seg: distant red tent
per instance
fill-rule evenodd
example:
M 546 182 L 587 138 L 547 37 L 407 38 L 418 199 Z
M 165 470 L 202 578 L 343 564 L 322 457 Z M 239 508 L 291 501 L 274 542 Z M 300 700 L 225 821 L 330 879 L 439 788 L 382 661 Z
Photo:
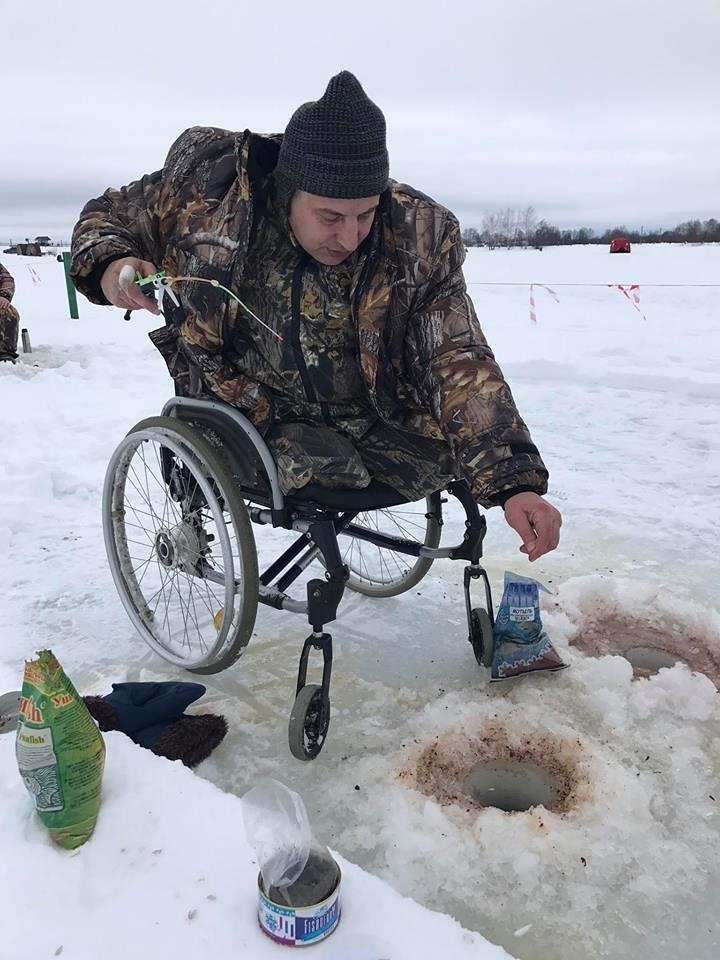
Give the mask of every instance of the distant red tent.
M 624 237 L 617 237 L 610 243 L 610 253 L 631 253 L 631 246 L 629 240 Z

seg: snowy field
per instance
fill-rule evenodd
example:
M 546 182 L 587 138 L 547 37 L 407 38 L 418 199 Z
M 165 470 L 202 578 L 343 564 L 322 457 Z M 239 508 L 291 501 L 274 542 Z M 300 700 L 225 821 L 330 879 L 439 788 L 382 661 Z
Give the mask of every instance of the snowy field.
M 105 800 L 95 839 L 72 858 L 51 849 L 31 811 L 14 765 L 12 737 L 0 737 L 2 888 L 0 960 L 16 960 L 6 944 L 20 943 L 37 903 L 51 903 L 38 957 L 95 958 L 129 955 L 127 916 L 140 914 L 140 933 L 157 957 L 171 941 L 174 956 L 276 956 L 282 953 L 252 926 L 253 874 L 235 801 L 212 787 L 240 796 L 261 776 L 275 776 L 302 794 L 317 834 L 344 858 L 346 914 L 337 932 L 312 954 L 344 960 L 444 956 L 480 960 L 504 955 L 449 919 L 423 911 L 351 865 L 357 864 L 421 905 L 450 915 L 522 960 L 622 960 L 633 957 L 715 960 L 720 953 L 720 712 L 717 694 L 720 642 L 716 517 L 720 495 L 720 351 L 718 246 L 634 246 L 631 256 L 609 256 L 604 246 L 521 251 L 469 250 L 466 274 L 478 315 L 551 473 L 550 497 L 565 515 L 560 549 L 529 566 L 498 509 L 489 512 L 485 562 L 498 604 L 505 569 L 538 577 L 556 592 L 543 600 L 545 625 L 570 670 L 490 688 L 466 641 L 461 563 L 439 562 L 416 588 L 401 597 L 377 601 L 346 593 L 334 633 L 331 735 L 318 761 L 301 765 L 287 752 L 286 727 L 306 624 L 300 617 L 262 607 L 245 657 L 223 674 L 202 678 L 209 690 L 197 707 L 225 715 L 231 728 L 225 742 L 194 775 L 109 734 Z M 23 659 L 50 645 L 81 693 L 108 693 L 112 681 L 190 678 L 147 651 L 124 614 L 104 558 L 99 501 L 106 464 L 114 447 L 133 423 L 158 412 L 173 391 L 163 363 L 145 336 L 157 319 L 80 302 L 80 321 L 69 321 L 62 266 L 54 258 L 3 257 L 17 282 L 16 301 L 35 351 L 0 369 L 0 403 L 5 423 L 0 478 L 0 576 L 4 589 L 0 692 L 20 686 Z M 458 757 L 478 742 L 512 750 L 523 744 L 541 762 L 563 764 L 575 787 L 565 809 L 511 814 L 444 802 L 428 794 L 420 772 L 430 745 Z M 626 658 L 587 655 L 575 642 L 612 653 L 634 643 L 664 647 L 713 678 L 678 665 L 637 681 Z M 260 561 L 273 559 L 285 534 L 256 529 Z M 530 281 L 552 287 L 560 301 L 535 286 L 537 323 L 528 318 Z M 640 312 L 612 284 L 639 283 Z M 460 517 L 450 513 L 442 541 L 456 538 Z M 209 876 L 214 889 L 196 892 Z

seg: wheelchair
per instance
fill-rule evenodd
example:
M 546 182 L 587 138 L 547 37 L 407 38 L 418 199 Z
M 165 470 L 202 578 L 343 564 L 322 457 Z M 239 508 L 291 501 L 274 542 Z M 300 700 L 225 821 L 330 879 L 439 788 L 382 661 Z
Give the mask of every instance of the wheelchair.
M 488 668 L 492 657 L 493 607 L 489 580 L 480 562 L 487 524 L 464 481 L 455 481 L 417 503 L 410 503 L 388 485 L 374 480 L 364 489 L 342 490 L 310 484 L 289 496 L 281 493 L 276 465 L 262 435 L 240 411 L 223 402 L 174 396 L 164 405 L 161 416 L 143 420 L 132 428 L 115 450 L 108 465 L 102 501 L 103 533 L 110 569 L 122 603 L 137 632 L 161 658 L 196 674 L 212 674 L 229 668 L 244 652 L 253 630 L 259 603 L 306 616 L 311 630 L 300 653 L 296 693 L 288 725 L 288 745 L 293 756 L 304 761 L 315 759 L 325 743 L 330 723 L 330 684 L 333 655 L 327 625 L 335 619 L 345 588 L 376 598 L 392 597 L 410 589 L 423 578 L 436 558 L 465 559 L 464 589 L 469 641 L 478 664 Z M 253 524 L 294 531 L 298 536 L 263 572 L 259 571 Z M 457 499 L 465 511 L 465 531 L 461 544 L 440 548 L 444 492 Z M 317 560 L 319 573 L 306 582 L 305 598 L 291 597 L 287 590 Z M 306 682 L 311 651 L 322 655 L 321 683 Z M 471 606 L 470 582 L 480 579 L 484 586 L 484 606 Z

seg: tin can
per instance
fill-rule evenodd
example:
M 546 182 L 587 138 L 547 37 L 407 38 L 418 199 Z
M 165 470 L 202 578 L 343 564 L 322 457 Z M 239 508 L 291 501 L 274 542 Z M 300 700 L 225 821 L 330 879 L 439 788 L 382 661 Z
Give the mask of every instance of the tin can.
M 21 691 L 16 691 L 0 695 L 0 734 L 14 732 L 17 728 L 19 716 L 19 703 L 21 695 Z
M 329 894 L 319 902 L 308 904 L 293 903 L 292 888 L 288 888 L 288 903 L 279 903 L 275 901 L 280 898 L 274 888 L 269 891 L 265 890 L 261 872 L 258 876 L 259 901 L 258 906 L 258 918 L 261 929 L 276 942 L 291 946 L 304 946 L 319 942 L 331 934 L 337 926 L 340 916 L 340 891 L 341 870 L 333 859 L 334 874 L 330 874 L 328 878 Z

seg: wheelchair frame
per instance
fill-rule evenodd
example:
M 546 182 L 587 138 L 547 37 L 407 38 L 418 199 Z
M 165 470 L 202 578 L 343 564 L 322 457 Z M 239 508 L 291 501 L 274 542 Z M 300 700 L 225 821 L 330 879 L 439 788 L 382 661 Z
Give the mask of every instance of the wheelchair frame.
M 150 552 L 160 571 L 181 571 L 183 575 L 215 582 L 225 590 L 225 608 L 218 611 L 222 616 L 224 641 L 234 616 L 231 602 L 228 622 L 227 605 L 241 589 L 247 593 L 250 610 L 244 612 L 243 634 L 248 638 L 223 656 L 220 641 L 201 661 L 186 665 L 174 655 L 165 657 L 195 672 L 211 673 L 227 668 L 242 653 L 252 631 L 257 603 L 307 616 L 312 633 L 305 639 L 299 661 L 296 694 L 287 731 L 291 753 L 300 760 L 314 760 L 324 745 L 330 722 L 330 683 L 333 657 L 331 636 L 325 628 L 335 617 L 351 573 L 341 554 L 337 536 L 341 535 L 416 559 L 416 572 L 397 582 L 399 588 L 374 595 L 392 595 L 411 588 L 425 573 L 434 559 L 467 560 L 463 581 L 469 640 L 478 664 L 489 666 L 492 653 L 493 608 L 490 583 L 480 562 L 486 524 L 465 481 L 453 481 L 445 489 L 462 504 L 465 514 L 464 540 L 451 547 L 429 546 L 406 537 L 389 534 L 354 521 L 366 511 L 380 511 L 407 504 L 393 489 L 374 481 L 367 489 L 336 490 L 310 485 L 291 495 L 282 494 L 276 464 L 260 432 L 239 410 L 218 401 L 173 397 L 162 408 L 162 429 L 156 420 L 138 423 L 116 450 L 108 467 L 103 498 L 103 527 L 110 568 L 123 604 L 141 635 L 148 641 L 147 626 L 152 614 L 138 597 L 138 581 L 121 532 L 126 522 L 125 483 L 117 480 L 143 439 L 149 439 L 152 427 L 143 434 L 144 423 L 153 424 L 168 441 L 152 437 L 160 446 L 160 472 L 170 498 L 182 505 L 180 522 L 155 522 Z M 258 571 L 253 534 L 241 515 L 242 502 L 252 523 L 298 532 L 298 538 L 258 576 L 256 585 L 234 576 L 229 582 L 207 559 L 210 538 L 203 539 L 198 518 L 204 507 L 212 506 L 215 514 L 231 512 L 233 524 L 241 528 L 243 557 L 255 556 L 255 566 L 247 562 L 251 575 Z M 306 601 L 293 598 L 286 591 L 317 558 L 325 568 L 324 578 L 313 578 L 306 584 Z M 222 489 L 209 464 L 208 436 L 214 453 L 228 468 L 235 490 Z M 427 497 L 426 524 L 442 529 L 442 496 L 440 490 Z M 320 685 L 306 683 L 311 650 L 322 653 L 322 679 Z M 486 607 L 472 607 L 469 587 L 475 578 L 483 581 Z M 186 474 L 184 485 L 182 470 L 193 470 L 195 485 L 190 498 Z M 351 582 L 351 588 L 373 596 L 373 591 Z M 220 523 L 215 523 L 219 540 L 228 537 Z M 184 424 L 182 431 L 173 433 L 173 421 Z M 164 657 L 162 645 L 150 643 Z

